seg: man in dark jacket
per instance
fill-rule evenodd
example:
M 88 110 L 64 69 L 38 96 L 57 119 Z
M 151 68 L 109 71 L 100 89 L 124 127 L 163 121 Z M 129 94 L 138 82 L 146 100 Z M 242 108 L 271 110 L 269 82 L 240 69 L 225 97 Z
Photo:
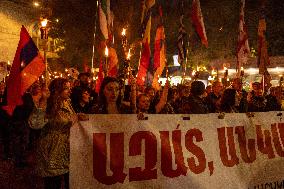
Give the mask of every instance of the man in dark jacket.
M 232 88 L 236 90 L 237 92 L 237 98 L 239 99 L 236 99 L 238 103 L 236 105 L 236 109 L 237 109 L 239 113 L 246 113 L 248 110 L 247 93 L 246 91 L 242 89 L 242 80 L 239 78 L 234 78 L 232 82 Z
M 267 111 L 281 111 L 281 100 L 277 98 L 277 92 L 280 93 L 277 91 L 281 90 L 280 87 L 271 87 L 270 90 L 270 94 L 265 97 L 267 101 L 265 109 Z M 281 91 L 280 92 L 281 94 Z
M 210 113 L 214 113 L 218 111 L 218 104 L 217 106 L 219 99 L 220 101 L 222 93 L 223 89 L 223 86 L 221 82 L 217 81 L 215 81 L 212 85 L 212 92 L 208 94 L 208 96 L 206 98 L 206 102 Z
M 248 98 L 247 96 L 248 102 L 248 111 L 251 112 L 263 112 L 265 111 L 266 101 L 265 97 L 263 95 L 262 87 L 260 83 L 258 82 L 254 82 L 252 86 L 253 88 L 253 90 L 252 91 L 248 93 Z
M 201 81 L 195 81 L 191 84 L 191 88 L 190 90 L 191 94 L 189 97 L 189 101 L 188 101 L 190 112 L 188 113 L 195 114 L 204 114 L 209 113 L 209 111 L 207 105 L 206 105 L 203 97 L 205 92 L 205 86 L 203 82 Z

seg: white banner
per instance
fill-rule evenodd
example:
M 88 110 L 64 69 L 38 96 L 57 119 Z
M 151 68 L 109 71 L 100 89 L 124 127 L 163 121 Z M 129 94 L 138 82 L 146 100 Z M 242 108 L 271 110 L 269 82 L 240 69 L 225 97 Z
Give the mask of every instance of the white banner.
M 282 113 L 276 112 L 265 112 L 261 113 L 255 113 L 254 117 L 249 117 L 245 114 L 226 114 L 223 120 L 218 118 L 218 114 L 190 115 L 148 115 L 148 120 L 137 120 L 137 115 L 90 115 L 90 120 L 81 123 L 72 127 L 70 140 L 71 146 L 70 179 L 70 185 L 72 189 L 125 188 L 139 188 L 144 189 L 153 188 L 157 189 L 166 188 L 182 189 L 186 188 L 203 189 L 244 189 L 284 188 L 284 122 L 282 118 Z

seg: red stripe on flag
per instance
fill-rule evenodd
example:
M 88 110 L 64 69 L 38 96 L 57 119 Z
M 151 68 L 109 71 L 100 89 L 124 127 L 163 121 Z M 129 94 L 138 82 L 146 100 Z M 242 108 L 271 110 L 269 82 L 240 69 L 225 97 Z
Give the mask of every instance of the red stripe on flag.
M 154 70 L 156 70 L 160 65 L 160 57 L 161 43 L 160 45 L 161 41 L 160 40 L 156 40 L 155 43 L 154 59 Z
M 161 26 L 157 28 L 155 42 L 154 60 L 154 70 L 158 69 L 159 66 L 160 68 L 161 60 L 160 56 L 161 52 L 161 49 L 163 45 L 165 39 L 164 28 L 165 27 Z
M 108 76 L 112 77 L 116 77 L 118 72 L 118 67 L 117 69 L 118 63 L 118 59 L 117 54 L 115 49 L 110 47 L 109 49 L 108 68 L 107 73 L 108 71 Z
M 236 69 L 238 72 L 238 76 L 240 76 L 240 71 L 242 66 L 247 63 L 247 61 L 250 51 L 248 41 L 248 34 L 244 19 L 244 12 L 245 4 L 245 0 L 241 0 L 240 18 L 239 27 L 239 31 L 237 49 L 237 62 Z
M 140 64 L 137 77 L 137 84 L 139 85 L 143 85 L 146 83 L 144 83 L 146 78 L 148 67 L 149 69 L 150 57 L 150 47 L 148 43 L 148 41 L 146 38 L 146 43 L 143 44 L 143 51 L 141 57 Z
M 259 20 L 258 33 L 258 60 L 259 74 L 263 74 L 266 72 L 267 68 L 267 67 L 270 63 L 267 47 L 266 36 L 265 38 L 266 24 L 265 19 L 261 19 Z
M 203 44 L 207 47 L 208 47 L 208 43 L 204 25 L 203 18 L 200 6 L 200 4 L 199 0 L 193 0 L 192 5 L 192 11 L 191 13 L 192 21 L 195 26 L 195 28 L 198 34 L 201 39 L 202 44 Z
M 155 56 L 158 56 L 155 61 L 156 61 L 159 61 L 156 66 L 156 70 L 154 74 L 153 82 L 152 83 L 152 87 L 156 89 L 156 90 L 160 90 L 160 86 L 158 81 L 164 69 L 165 65 L 165 55 L 166 57 L 165 50 L 165 45 L 164 41 L 165 41 L 164 27 L 162 26 L 157 29 L 156 40 L 157 41 L 159 41 L 159 52 L 156 54 L 153 55 L 155 60 Z M 155 50 L 155 54 L 156 52 L 156 48 Z M 156 62 L 154 64 L 155 67 Z
M 32 60 L 32 62 L 27 65 L 21 73 L 21 95 L 23 95 L 28 88 L 36 81 L 43 72 L 45 70 L 45 66 L 43 58 L 39 55 Z
M 103 81 L 104 77 L 103 68 L 103 64 L 101 60 L 100 62 L 99 71 L 97 80 L 96 81 L 96 90 L 95 88 L 96 93 L 100 94 L 99 93 L 100 89 L 102 81 Z

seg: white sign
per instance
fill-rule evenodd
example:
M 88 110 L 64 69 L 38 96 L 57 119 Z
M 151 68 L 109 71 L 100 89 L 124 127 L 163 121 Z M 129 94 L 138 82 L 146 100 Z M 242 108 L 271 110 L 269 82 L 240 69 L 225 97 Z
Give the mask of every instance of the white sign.
M 224 119 L 219 119 L 217 114 L 191 115 L 148 115 L 148 120 L 137 120 L 137 115 L 90 115 L 90 120 L 79 124 L 72 127 L 70 140 L 71 146 L 70 179 L 70 185 L 72 189 L 82 188 L 86 189 L 109 188 L 133 188 L 182 189 L 186 188 L 203 189 L 244 189 L 267 188 L 284 188 L 284 123 L 280 118 L 278 112 L 264 112 L 262 113 L 255 113 L 254 117 L 249 117 L 245 114 L 226 114 Z
M 174 66 L 180 66 L 179 62 L 178 61 L 178 55 L 174 55 L 173 58 Z

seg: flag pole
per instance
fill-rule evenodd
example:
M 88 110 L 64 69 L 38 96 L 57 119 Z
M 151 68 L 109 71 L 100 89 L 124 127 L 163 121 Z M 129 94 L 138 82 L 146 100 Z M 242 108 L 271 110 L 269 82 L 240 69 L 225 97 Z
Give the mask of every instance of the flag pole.
M 186 50 L 185 63 L 185 68 L 184 73 L 185 71 L 184 76 L 185 79 L 187 67 L 188 63 L 188 59 L 189 49 L 189 40 L 190 34 L 188 34 L 188 38 Z
M 181 60 L 183 61 L 183 70 L 182 83 L 186 82 L 185 81 L 186 72 L 187 66 L 187 54 L 185 57 L 185 60 Z M 187 47 L 186 49 L 186 54 L 187 52 Z M 184 43 L 184 41 L 181 42 Z
M 185 60 L 185 64 L 182 59 L 182 64 L 183 62 L 182 66 L 183 64 L 182 69 L 183 70 L 182 77 L 182 83 L 184 83 L 186 71 L 186 64 L 185 66 L 186 62 Z
M 169 81 L 169 65 L 166 57 L 165 55 L 165 59 L 166 73 L 166 80 Z M 164 28 L 164 21 L 162 12 L 162 8 L 160 4 L 159 8 L 159 12 L 161 20 L 161 24 Z M 164 53 L 166 56 L 166 46 L 167 48 L 166 43 L 166 36 L 164 31 Z
M 94 37 L 92 51 L 92 56 L 91 67 L 91 71 L 93 74 L 94 70 L 94 63 L 95 49 L 95 43 L 96 35 L 97 25 L 98 11 L 98 5 L 99 1 L 97 0 L 96 3 L 97 8 L 96 6 L 96 11 L 95 26 L 94 28 L 95 30 L 93 35 Z
M 143 44 L 142 46 L 144 35 L 144 34 L 143 32 L 141 36 L 140 47 L 139 57 L 138 66 L 138 70 L 139 72 L 140 65 L 142 53 Z M 145 9 L 146 9 L 145 5 L 145 1 L 143 4 L 142 10 L 143 8 L 142 12 L 141 21 L 140 23 L 142 24 L 144 19 Z
M 169 79 L 169 66 L 166 56 L 165 57 L 165 61 L 166 71 L 166 76 L 168 82 Z M 167 48 L 166 44 L 166 40 L 163 40 L 165 41 L 164 44 L 164 52 L 166 55 L 166 46 Z M 166 37 L 164 38 L 166 39 Z
M 47 45 L 47 41 L 48 40 L 44 39 L 44 56 L 45 70 L 45 75 L 46 77 L 45 82 L 46 86 L 48 86 L 49 80 L 49 74 L 48 70 L 47 55 L 46 51 Z
M 182 58 L 182 63 L 183 69 L 182 67 L 183 71 L 182 80 L 182 85 L 184 83 L 186 70 L 186 60 L 184 64 L 184 60 Z M 184 1 L 182 0 L 181 3 L 182 8 L 181 6 L 182 12 L 182 18 L 183 20 L 184 10 Z M 182 47 L 184 44 L 183 45 L 184 42 L 182 38 L 182 40 Z
M 184 57 L 184 46 L 185 48 L 184 41 L 184 37 L 182 33 L 181 43 L 182 50 L 182 54 L 183 54 L 181 61 L 182 67 L 182 79 L 181 83 L 183 84 L 185 79 L 186 72 L 187 56 Z M 184 1 L 182 0 L 181 3 L 181 8 L 182 14 L 180 20 L 180 26 L 183 30 L 184 28 L 183 24 L 184 10 Z M 186 48 L 186 52 L 187 54 L 187 50 Z M 185 61 L 184 59 L 185 57 Z
M 281 74 L 279 81 L 279 89 L 277 89 L 281 91 L 279 91 L 280 93 L 280 98 L 279 96 L 280 100 L 281 104 L 282 104 L 283 94 L 282 90 L 283 86 L 282 87 L 283 83 L 283 77 Z
M 43 48 L 44 58 L 43 56 L 45 67 L 45 82 L 46 86 L 48 86 L 49 78 L 48 68 L 47 57 L 47 53 L 48 37 L 48 27 L 47 29 L 48 20 L 44 17 L 40 19 L 42 20 L 40 22 L 41 26 L 40 28 L 41 36 L 42 41 L 43 39 L 44 44 Z
M 262 84 L 263 91 L 263 95 L 265 91 L 265 75 L 263 73 L 262 77 L 262 81 L 263 85 Z

